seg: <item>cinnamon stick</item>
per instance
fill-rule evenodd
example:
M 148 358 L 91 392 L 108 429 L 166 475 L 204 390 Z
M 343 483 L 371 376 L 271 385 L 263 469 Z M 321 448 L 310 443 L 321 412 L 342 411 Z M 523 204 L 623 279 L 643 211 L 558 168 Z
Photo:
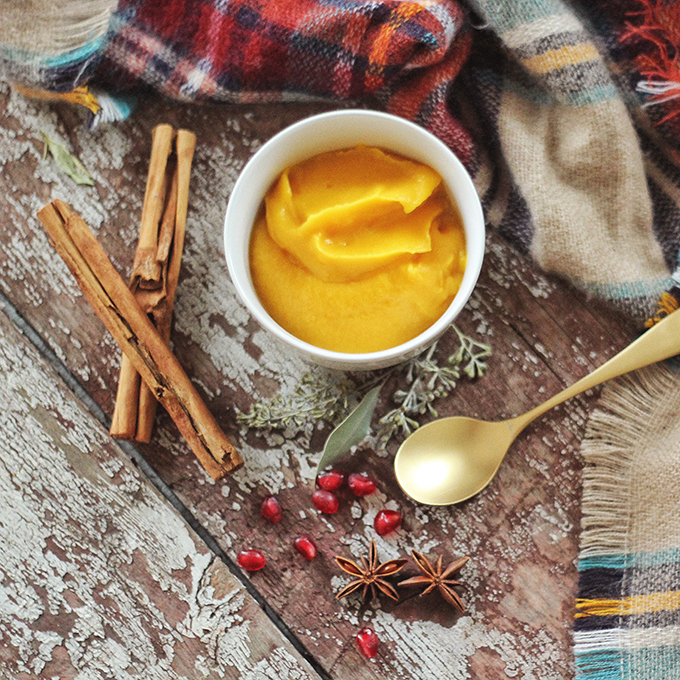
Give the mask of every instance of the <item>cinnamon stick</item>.
M 140 233 L 130 285 L 140 307 L 147 313 L 165 341 L 169 343 L 174 303 L 184 242 L 191 166 L 196 140 L 195 135 L 187 130 L 178 130 L 173 144 L 175 132 L 170 125 L 162 124 L 154 128 L 150 161 L 141 220 Z M 115 437 L 143 442 L 150 442 L 157 406 L 156 400 L 146 384 L 137 377 L 127 357 L 123 354 L 115 407 L 110 432 Z
M 169 124 L 160 124 L 155 127 L 152 133 L 152 148 L 151 155 L 141 219 L 140 234 L 133 272 L 134 286 L 155 290 L 161 286 L 161 274 L 160 265 L 156 258 L 159 226 L 163 211 L 168 184 L 168 180 L 166 171 L 174 137 L 174 129 Z
M 158 282 L 159 288 L 155 292 L 148 284 L 146 289 L 135 287 L 135 282 L 141 282 L 139 276 L 133 275 L 131 287 L 139 304 L 149 316 L 165 342 L 169 345 L 172 322 L 172 310 L 177 282 L 175 282 L 171 292 L 168 280 L 168 264 L 167 260 L 171 246 L 180 261 L 183 247 L 184 233 L 181 234 L 181 242 L 173 245 L 175 234 L 178 181 L 176 167 L 173 175 L 168 200 L 159 229 L 155 261 L 159 268 L 160 278 Z M 136 411 L 132 410 L 134 403 L 123 409 L 129 419 L 124 425 L 126 431 L 132 431 L 134 440 L 146 443 L 150 441 L 153 429 L 157 407 L 157 401 L 144 381 L 139 384 L 139 392 Z M 121 366 L 121 381 L 128 377 L 123 375 Z M 118 437 L 112 426 L 111 434 Z
M 138 415 L 140 399 L 140 391 L 142 383 L 141 377 L 134 367 L 127 355 L 122 353 L 117 392 L 110 430 L 110 434 L 117 438 L 132 440 L 136 438 Z
M 152 134 L 152 146 L 141 219 L 140 234 L 130 284 L 131 291 L 153 290 L 159 291 L 152 300 L 141 300 L 141 294 L 136 295 L 138 303 L 148 314 L 161 301 L 165 293 L 162 289 L 162 269 L 156 258 L 159 224 L 167 191 L 166 168 L 171 151 L 174 131 L 171 125 L 163 124 L 155 127 Z M 117 393 L 110 431 L 112 436 L 124 439 L 136 439 L 138 426 L 140 403 L 140 393 L 143 383 L 127 356 L 122 354 Z M 145 397 L 145 413 L 150 408 Z M 150 440 L 150 429 L 146 441 Z
M 172 179 L 169 198 L 159 232 L 156 259 L 162 266 L 165 297 L 153 309 L 152 318 L 166 344 L 170 341 L 174 300 L 179 278 L 185 234 L 191 166 L 196 142 L 196 136 L 190 131 L 179 129 L 175 140 L 176 152 L 176 164 Z M 135 441 L 150 442 L 157 406 L 157 401 L 146 384 L 142 381 L 139 391 L 139 400 Z
M 39 211 L 38 216 L 47 231 L 54 246 L 73 274 L 89 302 L 139 374 L 171 416 L 199 460 L 215 481 L 232 472 L 242 465 L 242 459 L 221 430 L 174 355 L 147 316 L 140 308 L 133 294 L 117 272 L 87 225 L 65 202 L 55 200 Z

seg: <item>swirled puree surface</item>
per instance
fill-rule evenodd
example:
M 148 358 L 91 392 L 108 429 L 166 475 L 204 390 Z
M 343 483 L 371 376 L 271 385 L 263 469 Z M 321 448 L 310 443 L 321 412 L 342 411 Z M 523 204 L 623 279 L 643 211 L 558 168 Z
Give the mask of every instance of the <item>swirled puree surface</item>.
M 465 237 L 458 211 L 446 194 L 442 179 L 432 168 L 373 147 L 362 146 L 321 154 L 285 170 L 268 192 L 252 233 L 250 247 L 251 274 L 259 299 L 272 318 L 288 332 L 313 345 L 338 352 L 359 353 L 388 349 L 412 339 L 432 325 L 447 308 L 460 286 L 466 262 Z

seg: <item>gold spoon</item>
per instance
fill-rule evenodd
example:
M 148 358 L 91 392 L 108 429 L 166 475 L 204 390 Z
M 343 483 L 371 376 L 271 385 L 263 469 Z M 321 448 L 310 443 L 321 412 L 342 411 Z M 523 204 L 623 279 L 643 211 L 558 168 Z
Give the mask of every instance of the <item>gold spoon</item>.
M 574 396 L 613 378 L 673 356 L 680 353 L 680 311 L 676 311 L 652 327 L 626 348 L 588 375 L 542 404 L 526 413 L 504 421 L 491 422 L 465 417 L 449 417 L 436 420 L 419 428 L 404 441 L 397 452 L 394 462 L 396 477 L 404 492 L 419 503 L 430 505 L 449 505 L 469 499 L 486 487 L 495 475 L 512 442 L 528 424 L 551 408 Z

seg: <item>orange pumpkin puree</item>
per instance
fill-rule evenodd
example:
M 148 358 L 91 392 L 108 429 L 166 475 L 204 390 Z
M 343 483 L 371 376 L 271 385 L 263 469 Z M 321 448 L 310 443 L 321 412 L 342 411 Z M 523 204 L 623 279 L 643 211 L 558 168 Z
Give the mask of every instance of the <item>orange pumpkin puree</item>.
M 440 175 L 427 166 L 372 147 L 360 146 L 349 149 L 324 153 L 286 169 L 269 190 L 253 230 L 250 245 L 251 274 L 259 299 L 272 318 L 290 333 L 315 346 L 339 352 L 358 353 L 388 349 L 412 339 L 432 325 L 448 307 L 460 286 L 466 262 L 465 237 L 458 211 L 447 195 Z

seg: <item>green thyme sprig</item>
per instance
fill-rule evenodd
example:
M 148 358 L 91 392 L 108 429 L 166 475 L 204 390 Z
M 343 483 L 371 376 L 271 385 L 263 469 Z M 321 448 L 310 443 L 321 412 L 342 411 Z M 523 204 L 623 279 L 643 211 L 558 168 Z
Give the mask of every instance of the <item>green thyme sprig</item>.
M 310 373 L 304 375 L 292 394 L 286 397 L 278 395 L 269 400 L 257 401 L 247 413 L 239 413 L 236 420 L 250 428 L 262 430 L 283 429 L 290 435 L 302 434 L 312 424 L 321 420 L 335 426 L 352 411 L 368 391 L 395 374 L 400 374 L 406 385 L 404 389 L 398 389 L 390 397 L 395 406 L 380 418 L 376 440 L 379 447 L 385 447 L 392 438 L 400 434 L 407 435 L 419 426 L 418 417 L 426 414 L 437 418 L 434 402 L 449 395 L 455 389 L 462 374 L 471 380 L 480 377 L 486 372 L 488 357 L 492 355 L 490 346 L 462 333 L 454 326 L 460 345 L 456 352 L 448 357 L 441 364 L 436 361 L 436 343 L 420 355 L 398 366 L 357 377 L 348 374 L 338 382 L 330 381 L 326 375 Z

